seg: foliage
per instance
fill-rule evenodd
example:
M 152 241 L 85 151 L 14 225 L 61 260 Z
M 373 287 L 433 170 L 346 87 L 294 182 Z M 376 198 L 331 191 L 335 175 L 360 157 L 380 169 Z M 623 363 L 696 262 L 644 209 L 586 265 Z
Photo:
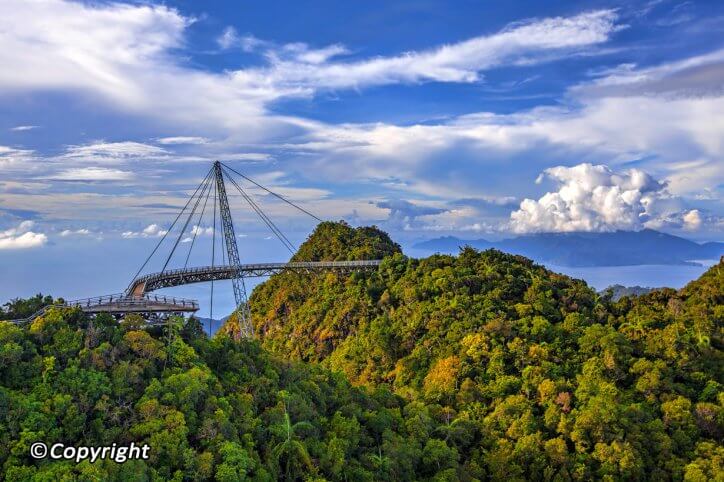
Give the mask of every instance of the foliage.
M 724 313 L 722 262 L 680 291 L 665 289 L 613 301 L 611 293 L 597 294 L 581 281 L 555 274 L 522 257 L 464 247 L 458 257 L 438 255 L 417 261 L 397 253 L 386 258 L 377 273 L 346 276 L 327 274 L 304 277 L 287 274 L 276 275 L 255 290 L 251 302 L 254 323 L 264 347 L 274 353 L 320 364 L 345 375 L 354 385 L 373 387 L 386 385 L 410 403 L 446 411 L 446 428 L 431 429 L 421 419 L 418 430 L 423 452 L 429 441 L 444 435 L 467 476 L 497 479 L 679 479 L 701 472 L 707 477 L 724 477 L 721 455 L 724 426 L 724 394 L 722 390 L 722 324 Z M 466 444 L 451 443 L 452 426 L 458 427 Z M 308 253 L 319 249 L 313 236 L 304 247 Z M 326 256 L 337 256 L 325 239 Z
M 441 460 L 446 452 L 442 446 L 426 447 L 416 436 L 416 413 L 405 414 L 405 401 L 383 387 L 377 389 L 355 388 L 344 378 L 320 367 L 273 358 L 254 341 L 236 342 L 226 335 L 209 339 L 195 325 L 199 321 L 175 319 L 169 327 L 140 329 L 135 315 L 119 323 L 104 315 L 89 319 L 75 309 L 52 309 L 25 328 L 0 321 L 0 463 L 5 480 L 261 480 L 385 480 L 395 469 L 389 460 L 404 461 L 406 469 L 398 475 L 407 481 L 433 476 L 442 465 L 457 467 L 455 460 Z M 31 460 L 28 447 L 36 441 L 77 445 L 150 444 L 151 459 L 118 464 L 108 461 L 75 463 Z M 442 425 L 442 420 L 430 422 L 433 430 Z M 406 454 L 411 440 L 416 447 Z
M 54 300 L 51 296 L 44 296 L 39 293 L 33 297 L 25 299 L 16 298 L 4 304 L 0 310 L 0 320 L 4 320 L 23 319 L 28 317 L 39 311 L 43 307 L 53 304 Z
M 208 340 L 195 319 L 177 320 L 164 327 L 146 327 L 137 315 L 118 322 L 103 314 L 91 319 L 76 310 L 53 308 L 24 328 L 0 321 L 0 464 L 6 480 L 656 480 L 724 480 L 724 397 L 722 373 L 723 263 L 680 291 L 666 289 L 613 301 L 610 294 L 598 295 L 581 281 L 555 274 L 522 257 L 464 248 L 457 257 L 439 255 L 420 260 L 405 258 L 387 236 L 374 228 L 354 229 L 343 224 L 324 223 L 301 248 L 295 259 L 356 259 L 385 257 L 381 267 L 374 273 L 301 275 L 279 274 L 255 289 L 250 303 L 259 341 L 236 341 L 224 333 Z M 38 440 L 79 445 L 147 443 L 152 447 L 150 461 L 80 463 L 36 461 L 29 458 L 29 445 Z

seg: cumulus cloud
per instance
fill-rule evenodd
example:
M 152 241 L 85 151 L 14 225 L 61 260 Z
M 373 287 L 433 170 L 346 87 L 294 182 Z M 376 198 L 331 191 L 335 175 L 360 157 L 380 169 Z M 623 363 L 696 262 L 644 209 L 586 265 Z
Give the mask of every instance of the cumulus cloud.
M 665 183 L 658 181 L 648 174 L 638 169 L 615 172 L 606 166 L 585 163 L 570 167 L 557 167 L 546 169 L 543 175 L 557 186 L 557 191 L 548 192 L 537 200 L 529 199 L 522 200 L 519 209 L 510 214 L 510 228 L 516 232 L 564 232 L 589 231 L 639 230 L 645 227 L 659 227 L 665 224 L 673 224 L 680 228 L 698 229 L 702 223 L 698 210 L 683 211 L 679 202 L 668 193 Z
M 193 235 L 204 235 L 209 236 L 213 235 L 214 230 L 213 227 L 205 227 L 205 228 L 200 226 L 194 225 L 191 231 L 192 236 Z
M 691 231 L 696 231 L 701 227 L 703 223 L 700 211 L 696 209 L 689 211 L 683 215 L 684 228 Z
M 187 243 L 193 241 L 194 237 L 205 236 L 212 236 L 214 233 L 214 227 L 205 227 L 194 225 L 190 232 L 190 236 L 185 237 L 180 241 L 183 243 Z
M 121 233 L 121 236 L 126 239 L 140 238 L 159 237 L 166 235 L 168 231 L 163 229 L 157 224 L 154 223 L 149 225 L 142 230 L 138 232 L 134 231 L 126 231 Z
M 34 225 L 34 221 L 22 221 L 17 227 L 2 231 L 0 231 L 0 250 L 23 249 L 38 247 L 42 246 L 47 243 L 47 238 L 46 234 L 33 232 L 31 229 Z

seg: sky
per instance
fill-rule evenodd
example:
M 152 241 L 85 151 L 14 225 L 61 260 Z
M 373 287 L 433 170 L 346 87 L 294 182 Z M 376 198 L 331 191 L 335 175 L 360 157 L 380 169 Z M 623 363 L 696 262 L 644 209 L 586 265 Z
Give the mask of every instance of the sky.
M 497 239 L 524 233 L 655 229 L 700 241 L 721 240 L 724 223 L 724 4 L 716 1 L 583 1 L 579 2 L 383 1 L 353 2 L 315 1 L 118 2 L 47 0 L 7 0 L 0 3 L 0 264 L 6 274 L 0 284 L 0 300 L 42 291 L 70 297 L 122 291 L 216 159 L 220 160 L 323 218 L 359 225 L 377 224 L 403 243 L 450 234 L 465 238 Z M 288 254 L 239 195 L 230 194 L 242 262 L 285 260 Z M 297 246 L 313 229 L 315 221 L 253 186 L 241 183 Z M 190 261 L 207 265 L 213 235 L 210 223 L 201 219 L 196 228 L 198 242 Z

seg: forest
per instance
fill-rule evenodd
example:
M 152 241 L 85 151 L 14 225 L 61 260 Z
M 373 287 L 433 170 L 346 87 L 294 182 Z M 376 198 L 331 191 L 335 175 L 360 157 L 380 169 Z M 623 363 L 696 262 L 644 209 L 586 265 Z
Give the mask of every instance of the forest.
M 56 480 L 378 481 L 577 480 L 724 481 L 724 401 L 723 380 L 724 262 L 719 263 L 681 290 L 663 289 L 615 300 L 612 292 L 597 293 L 582 281 L 557 274 L 523 257 L 463 246 L 457 256 L 437 255 L 418 260 L 404 256 L 399 246 L 377 228 L 322 222 L 294 256 L 293 260 L 385 259 L 377 271 L 349 275 L 280 273 L 257 287 L 249 299 L 257 340 L 239 340 L 234 314 L 212 339 L 207 337 L 197 319 L 174 318 L 166 325 L 148 326 L 135 314 L 118 321 L 105 314 L 91 318 L 76 309 L 54 308 L 22 327 L 0 320 L 0 477 L 7 481 Z M 28 447 L 37 440 L 75 445 L 149 444 L 151 460 L 80 462 L 32 460 Z M 23 318 L 54 299 L 42 296 L 6 303 L 0 319 Z

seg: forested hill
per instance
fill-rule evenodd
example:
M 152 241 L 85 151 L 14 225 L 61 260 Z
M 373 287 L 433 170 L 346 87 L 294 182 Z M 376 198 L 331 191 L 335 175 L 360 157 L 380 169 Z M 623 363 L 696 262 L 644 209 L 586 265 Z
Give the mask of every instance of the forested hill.
M 260 341 L 236 341 L 224 334 L 233 331 L 233 317 L 214 339 L 208 339 L 195 319 L 146 329 L 133 315 L 118 323 L 103 315 L 91 320 L 78 311 L 53 309 L 23 328 L 0 321 L 0 464 L 5 480 L 335 480 L 512 481 L 539 480 L 721 480 L 724 475 L 724 415 L 722 322 L 724 318 L 724 263 L 720 263 L 681 291 L 666 289 L 615 302 L 578 281 L 551 272 L 523 257 L 465 248 L 458 256 L 436 256 L 419 260 L 406 258 L 385 233 L 373 228 L 352 228 L 342 223 L 323 223 L 300 249 L 294 259 L 385 259 L 378 272 L 353 274 L 277 275 L 255 289 L 250 302 Z M 152 447 L 150 461 L 82 463 L 35 461 L 29 457 L 29 445 L 38 440 L 76 445 L 147 443 Z M 23 310 L 44 298 L 9 305 Z
M 457 256 L 438 255 L 414 260 L 397 253 L 387 257 L 377 273 L 341 277 L 331 273 L 303 278 L 289 274 L 276 275 L 253 291 L 252 302 L 254 322 L 264 347 L 276 354 L 321 363 L 332 370 L 343 372 L 354 384 L 372 386 L 388 385 L 397 393 L 424 406 L 444 406 L 453 413 L 451 422 L 470 423 L 476 427 L 474 442 L 466 449 L 456 446 L 461 458 L 500 478 L 529 478 L 561 471 L 573 478 L 612 476 L 656 480 L 681 477 L 688 464 L 691 474 L 722 476 L 724 420 L 722 385 L 723 266 L 721 262 L 680 292 L 665 288 L 637 298 L 625 297 L 616 302 L 591 290 L 584 282 L 551 272 L 527 259 L 491 250 L 480 252 L 467 247 Z M 313 234 L 299 252 L 318 252 L 317 242 L 328 244 L 326 235 Z M 344 246 L 337 252 L 325 252 L 332 259 L 346 255 Z

